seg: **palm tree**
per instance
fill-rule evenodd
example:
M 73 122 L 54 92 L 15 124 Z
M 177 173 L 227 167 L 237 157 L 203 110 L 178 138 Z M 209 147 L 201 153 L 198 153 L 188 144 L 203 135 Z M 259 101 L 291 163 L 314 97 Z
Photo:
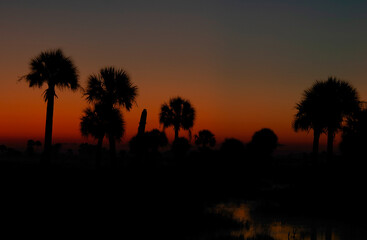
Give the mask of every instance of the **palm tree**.
M 311 94 L 309 90 L 305 90 L 303 98 L 301 102 L 296 104 L 297 113 L 295 114 L 295 118 L 293 124 L 293 128 L 296 132 L 299 130 L 307 131 L 308 132 L 313 128 L 313 155 L 316 159 L 318 154 L 319 148 L 319 139 L 321 134 L 325 131 L 326 125 L 322 118 L 322 114 L 321 113 L 322 109 L 320 109 L 318 103 L 313 94 Z
M 168 104 L 164 103 L 161 107 L 160 118 L 160 122 L 164 128 L 168 127 L 173 126 L 175 133 L 175 140 L 177 140 L 179 136 L 178 135 L 180 129 L 188 130 L 191 139 L 191 129 L 193 126 L 195 118 L 195 109 L 191 105 L 189 101 L 181 98 L 180 96 L 175 98 L 171 98 Z
M 202 146 L 203 149 L 205 149 L 209 146 L 210 147 L 214 147 L 216 143 L 216 140 L 214 134 L 208 130 L 205 129 L 200 131 L 199 132 L 196 136 L 195 134 L 195 144 L 199 146 Z
M 342 124 L 346 118 L 354 113 L 359 111 L 359 99 L 358 94 L 355 88 L 351 86 L 348 82 L 331 77 L 330 77 L 325 81 L 316 81 L 312 87 L 304 92 L 304 96 L 300 103 L 297 104 L 298 113 L 296 115 L 294 125 L 295 130 L 299 129 L 306 130 L 313 128 L 314 130 L 314 151 L 315 149 L 315 140 L 323 132 L 327 131 L 327 152 L 329 157 L 331 157 L 333 152 L 333 143 L 335 134 L 342 128 Z
M 101 152 L 103 140 L 105 136 L 119 140 L 123 136 L 125 128 L 124 129 L 125 124 L 121 113 L 119 109 L 113 109 L 110 116 L 108 111 L 107 113 L 103 107 L 103 106 L 96 104 L 93 109 L 89 107 L 84 110 L 84 114 L 81 118 L 80 126 L 80 130 L 83 136 L 86 137 L 90 136 L 98 140 L 97 147 L 96 164 L 98 168 L 100 165 Z
M 29 87 L 36 87 L 40 88 L 45 84 L 47 84 L 47 88 L 44 92 L 44 99 L 47 103 L 44 150 L 45 156 L 45 160 L 49 161 L 52 143 L 53 112 L 54 110 L 54 97 L 57 96 L 54 89 L 57 87 L 61 89 L 68 88 L 75 91 L 79 88 L 78 77 L 78 72 L 76 67 L 73 62 L 69 57 L 65 57 L 61 49 L 42 52 L 30 61 L 30 72 L 21 78 L 26 80 L 29 84 Z
M 86 89 L 85 94 L 87 101 L 92 102 L 98 105 L 102 108 L 105 115 L 108 118 L 108 122 L 113 122 L 112 118 L 114 115 L 114 111 L 120 107 L 124 108 L 128 111 L 130 111 L 137 95 L 137 87 L 132 84 L 129 77 L 125 71 L 121 69 L 116 69 L 112 67 L 107 67 L 101 69 L 98 75 L 93 74 L 89 76 L 88 80 L 88 84 Z M 109 134 L 108 136 L 110 147 L 111 162 L 114 166 L 116 163 L 116 150 L 115 141 L 121 139 L 122 135 L 119 137 L 114 136 L 113 134 Z M 114 127 L 113 125 L 110 127 Z

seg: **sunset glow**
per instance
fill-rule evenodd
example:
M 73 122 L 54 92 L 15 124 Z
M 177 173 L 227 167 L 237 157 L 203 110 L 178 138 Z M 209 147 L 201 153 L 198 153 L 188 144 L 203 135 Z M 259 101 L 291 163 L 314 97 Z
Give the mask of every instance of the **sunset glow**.
M 288 147 L 303 146 L 311 152 L 312 135 L 305 132 L 294 133 L 291 126 L 295 112 L 295 104 L 301 98 L 303 90 L 311 86 L 314 81 L 333 75 L 349 81 L 359 92 L 362 100 L 367 100 L 366 70 L 367 52 L 366 16 L 363 11 L 366 3 L 357 3 L 346 6 L 342 3 L 336 3 L 332 7 L 314 2 L 300 3 L 286 1 L 282 4 L 274 4 L 265 1 L 258 4 L 248 1 L 214 2 L 209 5 L 204 0 L 190 3 L 173 3 L 169 1 L 161 1 L 155 4 L 148 2 L 144 4 L 111 2 L 102 4 L 92 1 L 86 5 L 69 1 L 58 3 L 17 1 L 0 3 L 1 50 L 0 61 L 2 68 L 0 72 L 0 144 L 23 146 L 28 139 L 39 139 L 43 142 L 46 111 L 46 104 L 41 96 L 45 89 L 32 89 L 23 81 L 17 80 L 27 72 L 30 59 L 46 49 L 62 48 L 65 54 L 73 59 L 79 71 L 81 85 L 85 88 L 88 75 L 99 71 L 100 67 L 111 66 L 126 69 L 132 81 L 139 88 L 136 106 L 129 112 L 123 111 L 126 122 L 126 132 L 120 147 L 136 134 L 141 111 L 146 108 L 148 112 L 147 129 L 162 128 L 159 124 L 158 117 L 161 104 L 176 96 L 181 96 L 190 100 L 198 113 L 193 130 L 194 134 L 203 129 L 208 129 L 214 133 L 219 143 L 226 138 L 235 137 L 247 143 L 255 131 L 265 127 L 270 128 L 277 134 L 280 142 Z M 87 104 L 81 92 L 57 91 L 57 98 L 55 102 L 53 142 L 75 142 L 94 141 L 82 138 L 79 129 L 80 117 Z M 172 129 L 166 129 L 171 140 L 173 135 Z M 325 139 L 321 138 L 320 144 L 325 144 Z M 182 130 L 179 135 L 188 135 Z

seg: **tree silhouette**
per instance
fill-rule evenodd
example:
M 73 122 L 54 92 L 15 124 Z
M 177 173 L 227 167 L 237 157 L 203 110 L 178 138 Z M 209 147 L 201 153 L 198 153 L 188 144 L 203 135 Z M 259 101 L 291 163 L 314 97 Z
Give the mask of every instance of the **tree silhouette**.
M 123 136 L 124 132 L 124 128 L 125 124 L 120 110 L 115 108 L 111 111 L 107 111 L 102 105 L 96 104 L 93 109 L 89 107 L 85 109 L 82 118 L 81 116 L 80 128 L 82 135 L 86 137 L 90 136 L 98 140 L 97 147 L 97 154 L 96 159 L 97 167 L 100 167 L 100 162 L 103 139 L 106 135 L 109 139 L 112 138 L 119 140 Z
M 230 158 L 235 157 L 242 157 L 242 156 L 244 153 L 245 149 L 245 145 L 240 140 L 233 138 L 229 138 L 225 139 L 221 146 L 220 150 L 224 156 L 230 156 Z
M 79 86 L 77 69 L 73 62 L 69 57 L 65 57 L 61 49 L 42 52 L 30 61 L 30 72 L 21 78 L 26 80 L 29 84 L 29 87 L 36 87 L 40 88 L 46 83 L 48 87 L 44 92 L 44 99 L 47 103 L 44 150 L 45 156 L 45 160 L 48 161 L 50 156 L 52 143 L 53 114 L 54 108 L 54 97 L 57 96 L 54 89 L 57 87 L 61 89 L 68 88 L 75 91 Z
M 363 109 L 355 114 L 347 120 L 347 123 L 345 127 L 343 127 L 342 140 L 340 144 L 340 149 L 343 155 L 347 156 L 354 160 L 359 159 L 365 159 L 367 152 L 365 148 L 367 145 L 367 109 Z
M 181 128 L 189 131 L 189 135 L 191 139 L 191 129 L 193 126 L 195 118 L 195 109 L 191 105 L 189 101 L 181 98 L 180 96 L 175 98 L 171 98 L 168 104 L 164 103 L 161 107 L 160 118 L 160 123 L 163 124 L 164 128 L 168 127 L 173 126 L 175 133 L 175 140 L 179 139 L 179 131 Z
M 295 130 L 299 129 L 304 130 L 314 129 L 314 153 L 317 153 L 318 147 L 318 140 L 321 133 L 327 131 L 327 152 L 329 157 L 331 157 L 333 152 L 333 143 L 335 134 L 342 128 L 342 124 L 346 117 L 353 115 L 355 112 L 359 111 L 359 98 L 356 89 L 351 86 L 348 82 L 331 77 L 330 77 L 325 81 L 316 81 L 312 87 L 306 90 L 300 103 L 298 103 L 296 107 L 298 111 L 295 116 L 295 120 L 293 125 Z
M 202 149 L 206 149 L 208 147 L 214 147 L 216 143 L 216 140 L 214 134 L 208 130 L 204 129 L 204 130 L 199 131 L 199 133 L 193 137 L 195 137 L 195 144 L 202 147 Z
M 313 135 L 313 153 L 314 157 L 317 157 L 319 149 L 319 141 L 320 135 L 324 132 L 326 128 L 326 124 L 322 116 L 321 109 L 318 108 L 317 101 L 311 93 L 310 95 L 308 89 L 304 93 L 304 98 L 301 102 L 296 104 L 297 113 L 295 114 L 295 118 L 293 124 L 293 128 L 296 132 L 299 130 L 308 131 L 313 128 L 314 137 Z
M 278 138 L 274 132 L 270 129 L 266 128 L 264 128 L 260 130 L 256 132 L 255 132 L 250 143 L 248 145 L 249 150 L 253 153 L 261 157 L 270 157 L 278 145 Z
M 92 102 L 104 109 L 103 111 L 105 116 L 109 118 L 113 117 L 115 110 L 121 107 L 125 108 L 128 111 L 130 111 L 137 95 L 137 87 L 132 84 L 129 77 L 125 71 L 121 69 L 116 69 L 112 67 L 109 67 L 101 69 L 98 75 L 93 74 L 89 76 L 88 81 L 88 85 L 85 92 L 86 98 L 89 102 Z M 122 136 L 118 138 L 112 134 L 109 134 L 108 136 L 110 148 L 111 164 L 116 165 L 116 148 L 115 143 L 116 139 L 120 140 Z M 107 123 L 108 122 L 112 122 L 112 119 L 108 119 Z
M 147 132 L 139 133 L 131 139 L 129 143 L 130 151 L 131 152 L 137 154 L 147 153 L 150 154 L 157 154 L 160 147 L 164 147 L 168 144 L 168 140 L 165 133 L 158 130 L 158 129 L 154 129 L 152 130 Z

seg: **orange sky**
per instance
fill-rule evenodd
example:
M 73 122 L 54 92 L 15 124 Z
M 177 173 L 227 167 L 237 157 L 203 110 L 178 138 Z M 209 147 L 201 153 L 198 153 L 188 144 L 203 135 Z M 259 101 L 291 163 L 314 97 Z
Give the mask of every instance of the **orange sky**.
M 136 133 L 141 112 L 145 107 L 148 111 L 147 130 L 159 127 L 158 116 L 160 105 L 171 97 L 179 96 L 189 99 L 197 111 L 197 117 L 193 130 L 194 134 L 203 129 L 211 129 L 219 142 L 228 137 L 235 137 L 247 143 L 254 132 L 266 127 L 272 129 L 278 136 L 280 143 L 294 146 L 304 144 L 311 149 L 312 133 L 294 133 L 291 127 L 295 103 L 300 100 L 303 90 L 311 86 L 316 79 L 324 79 L 331 75 L 345 79 L 357 88 L 363 101 L 367 99 L 367 51 L 366 16 L 361 9 L 365 9 L 365 3 L 337 3 L 333 5 L 320 4 L 315 1 L 296 2 L 284 1 L 274 4 L 264 1 L 249 2 L 233 1 L 224 2 L 214 1 L 209 5 L 204 1 L 177 3 L 166 1 L 131 3 L 110 2 L 103 4 L 90 0 L 88 5 L 67 0 L 62 3 L 46 3 L 41 1 L 19 2 L 0 3 L 0 27 L 1 31 L 0 46 L 0 144 L 10 145 L 30 139 L 38 139 L 43 141 L 46 105 L 42 97 L 44 89 L 30 89 L 25 82 L 17 82 L 18 78 L 28 72 L 29 60 L 42 51 L 52 48 L 62 48 L 66 56 L 71 56 L 80 71 L 80 84 L 85 87 L 87 76 L 106 66 L 113 66 L 125 69 L 139 89 L 137 104 L 130 112 L 124 111 L 126 127 L 125 143 Z M 58 98 L 55 103 L 53 142 L 80 142 L 85 141 L 79 134 L 79 124 L 82 111 L 87 105 L 80 92 L 65 91 L 57 91 Z M 171 136 L 172 130 L 166 132 Z

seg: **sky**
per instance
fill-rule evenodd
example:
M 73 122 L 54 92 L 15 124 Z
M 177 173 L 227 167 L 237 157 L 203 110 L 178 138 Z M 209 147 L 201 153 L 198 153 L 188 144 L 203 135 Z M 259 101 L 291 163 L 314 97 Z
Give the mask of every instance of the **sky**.
M 45 50 L 60 48 L 73 60 L 79 71 L 81 85 L 85 87 L 89 75 L 98 72 L 102 67 L 111 66 L 124 69 L 139 90 L 136 104 L 130 112 L 123 110 L 126 126 L 126 133 L 119 146 L 126 144 L 137 132 L 140 115 L 143 109 L 147 109 L 148 115 L 146 129 L 161 128 L 158 116 L 161 104 L 173 97 L 180 96 L 190 101 L 196 110 L 197 116 L 193 129 L 194 134 L 203 129 L 208 129 L 214 133 L 218 142 L 231 137 L 237 138 L 245 143 L 249 141 L 254 133 L 262 128 L 271 128 L 277 135 L 280 143 L 289 149 L 295 146 L 302 146 L 311 151 L 312 133 L 292 131 L 292 124 L 296 103 L 301 99 L 303 91 L 317 81 L 333 76 L 346 80 L 357 89 L 362 100 L 367 100 L 367 24 L 367 1 L 268 1 L 256 0 L 135 1 L 68 1 L 35 1 L 0 0 L 0 144 L 10 145 L 24 145 L 28 139 L 43 140 L 46 111 L 46 104 L 41 96 L 45 88 L 29 88 L 26 82 L 17 80 L 29 72 L 29 60 Z M 81 91 L 56 90 L 57 98 L 55 102 L 53 142 L 66 143 L 95 142 L 80 136 L 79 125 L 83 109 L 88 106 Z M 167 134 L 172 138 L 173 129 L 167 129 Z M 322 137 L 321 144 L 326 144 L 326 138 Z M 188 136 L 183 130 L 179 135 Z

